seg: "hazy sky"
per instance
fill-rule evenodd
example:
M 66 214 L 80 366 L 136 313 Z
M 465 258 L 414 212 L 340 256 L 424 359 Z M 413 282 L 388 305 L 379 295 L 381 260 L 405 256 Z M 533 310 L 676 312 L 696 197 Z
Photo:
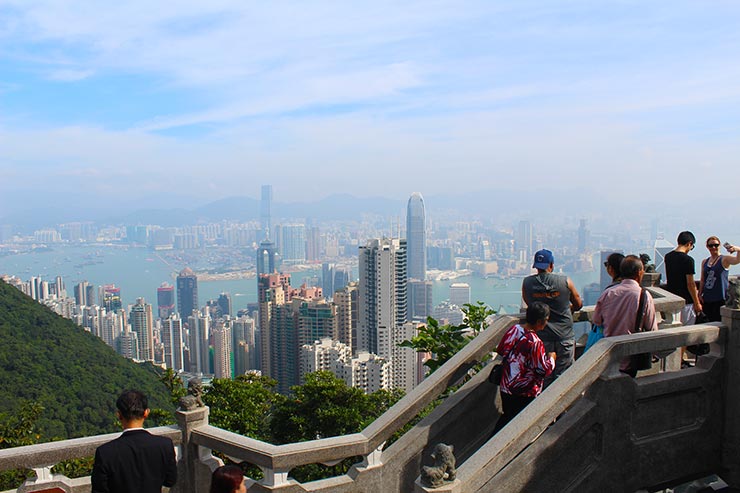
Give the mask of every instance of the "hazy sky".
M 360 196 L 406 197 L 413 191 L 430 194 L 534 185 L 602 190 L 606 194 L 646 194 L 637 177 L 662 185 L 652 193 L 675 199 L 705 184 L 713 194 L 737 196 L 740 138 L 740 3 L 733 1 L 610 2 L 578 1 L 454 1 L 357 2 L 147 1 L 0 0 L 0 208 L 41 205 L 63 200 L 88 204 L 135 200 L 147 205 L 149 198 L 193 194 L 202 201 L 235 195 L 259 196 L 259 184 L 273 183 L 276 200 L 301 200 L 343 191 Z

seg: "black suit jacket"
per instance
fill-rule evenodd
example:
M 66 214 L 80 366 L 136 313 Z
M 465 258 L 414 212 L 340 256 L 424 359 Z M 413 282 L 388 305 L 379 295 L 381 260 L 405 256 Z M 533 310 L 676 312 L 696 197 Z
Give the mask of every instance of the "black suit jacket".
M 162 486 L 173 486 L 178 478 L 173 443 L 169 438 L 156 436 L 144 430 L 126 431 L 118 438 L 99 447 L 96 451 L 91 480 L 93 493 L 161 493 Z

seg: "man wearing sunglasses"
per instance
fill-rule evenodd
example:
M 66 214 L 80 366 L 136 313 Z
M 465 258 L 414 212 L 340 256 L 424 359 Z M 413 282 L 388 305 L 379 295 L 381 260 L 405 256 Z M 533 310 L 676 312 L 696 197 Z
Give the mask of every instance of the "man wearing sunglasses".
M 666 289 L 670 292 L 683 298 L 686 303 L 681 312 L 681 321 L 683 325 L 693 325 L 696 320 L 696 314 L 702 312 L 702 306 L 694 279 L 695 271 L 695 261 L 687 254 L 694 249 L 696 241 L 694 234 L 689 231 L 682 231 L 677 238 L 678 246 L 672 251 L 665 255 L 664 260 L 666 272 Z

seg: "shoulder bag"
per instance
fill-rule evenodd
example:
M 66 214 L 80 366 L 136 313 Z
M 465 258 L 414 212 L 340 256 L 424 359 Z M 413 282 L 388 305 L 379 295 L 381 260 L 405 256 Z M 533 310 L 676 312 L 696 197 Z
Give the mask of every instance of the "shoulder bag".
M 652 353 L 638 353 L 630 356 L 630 361 L 629 368 L 633 370 L 644 370 L 652 368 Z M 642 287 L 635 326 L 635 333 L 642 331 L 641 326 L 644 314 L 646 299 L 647 298 L 645 289 Z

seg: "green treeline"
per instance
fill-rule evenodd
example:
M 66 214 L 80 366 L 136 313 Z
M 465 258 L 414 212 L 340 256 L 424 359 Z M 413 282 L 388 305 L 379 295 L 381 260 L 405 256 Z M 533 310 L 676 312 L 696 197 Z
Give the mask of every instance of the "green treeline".
M 137 364 L 122 357 L 100 339 L 53 312 L 4 282 L 0 281 L 0 411 L 0 422 L 20 412 L 26 403 L 35 403 L 43 408 L 35 424 L 39 442 L 114 432 L 120 429 L 115 416 L 115 399 L 125 388 L 139 388 L 150 397 L 150 407 L 171 411 L 175 408 L 170 401 L 168 390 L 161 381 L 154 366 Z

